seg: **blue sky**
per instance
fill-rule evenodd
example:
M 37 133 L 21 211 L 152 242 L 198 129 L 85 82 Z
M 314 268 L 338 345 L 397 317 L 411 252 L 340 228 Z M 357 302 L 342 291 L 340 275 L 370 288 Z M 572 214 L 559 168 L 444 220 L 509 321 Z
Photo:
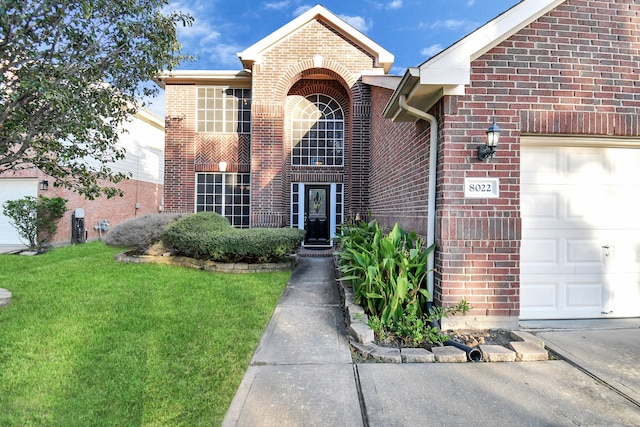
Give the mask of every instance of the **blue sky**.
M 416 66 L 516 4 L 519 0 L 325 0 L 319 3 L 365 34 L 396 57 L 390 74 L 402 75 L 408 67 Z M 197 57 L 196 62 L 184 64 L 177 69 L 241 70 L 241 65 L 237 54 L 276 30 L 318 3 L 317 1 L 293 0 L 178 0 L 172 2 L 169 8 L 189 13 L 196 19 L 192 27 L 179 29 L 178 37 L 186 52 Z M 162 116 L 163 96 L 155 101 L 151 110 Z

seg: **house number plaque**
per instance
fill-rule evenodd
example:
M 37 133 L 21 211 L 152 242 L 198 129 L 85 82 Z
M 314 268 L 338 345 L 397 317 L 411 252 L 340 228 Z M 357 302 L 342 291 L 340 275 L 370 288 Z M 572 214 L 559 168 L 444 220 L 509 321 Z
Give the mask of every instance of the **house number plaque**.
M 464 190 L 465 198 L 495 198 L 499 197 L 499 178 L 465 178 L 464 185 L 465 189 Z

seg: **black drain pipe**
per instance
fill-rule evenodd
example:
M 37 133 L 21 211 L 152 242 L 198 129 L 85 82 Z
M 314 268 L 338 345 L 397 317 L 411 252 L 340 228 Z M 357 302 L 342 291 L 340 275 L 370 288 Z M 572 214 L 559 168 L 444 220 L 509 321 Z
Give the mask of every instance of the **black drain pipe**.
M 473 348 L 455 341 L 449 340 L 444 342 L 444 346 L 453 346 L 462 350 L 466 352 L 467 357 L 470 362 L 480 362 L 483 358 L 483 354 L 481 350 L 477 348 Z

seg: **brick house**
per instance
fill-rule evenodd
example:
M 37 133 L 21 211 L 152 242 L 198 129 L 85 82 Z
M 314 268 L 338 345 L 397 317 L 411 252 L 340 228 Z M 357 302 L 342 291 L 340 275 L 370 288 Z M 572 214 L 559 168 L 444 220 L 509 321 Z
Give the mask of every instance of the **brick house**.
M 337 224 L 354 215 L 368 216 L 388 227 L 397 222 L 436 243 L 431 284 L 436 303 L 450 304 L 464 297 L 474 308 L 467 316 L 445 319 L 443 327 L 517 327 L 518 319 L 625 317 L 640 316 L 640 228 L 628 203 L 640 199 L 640 91 L 638 87 L 640 6 L 632 0 L 524 0 L 400 78 L 388 74 L 394 56 L 319 5 L 239 54 L 244 70 L 240 72 L 184 71 L 162 76 L 167 102 L 165 205 L 170 210 L 215 210 L 228 216 L 236 226 L 285 226 L 306 228 L 305 246 L 329 246 Z M 499 145 L 484 156 L 487 129 L 495 123 L 501 130 Z
M 51 243 L 62 244 L 72 242 L 72 217 L 77 208 L 84 210 L 85 237 L 89 240 L 96 240 L 100 238 L 101 230 L 96 228 L 101 222 L 106 221 L 110 227 L 140 215 L 156 214 L 162 210 L 163 186 L 163 171 L 164 125 L 161 118 L 145 110 L 140 110 L 126 126 L 127 131 L 120 135 L 119 144 L 126 149 L 126 157 L 110 166 L 114 171 L 130 174 L 130 179 L 114 185 L 124 192 L 124 196 L 108 199 L 103 196 L 90 201 L 79 194 L 63 188 L 54 187 L 55 180 L 38 169 L 26 169 L 0 175 L 0 206 L 7 200 L 13 200 L 28 196 L 62 197 L 68 200 L 66 206 L 68 210 L 58 224 L 58 230 Z M 7 218 L 2 214 L 0 208 L 0 248 L 21 246 L 23 242 Z

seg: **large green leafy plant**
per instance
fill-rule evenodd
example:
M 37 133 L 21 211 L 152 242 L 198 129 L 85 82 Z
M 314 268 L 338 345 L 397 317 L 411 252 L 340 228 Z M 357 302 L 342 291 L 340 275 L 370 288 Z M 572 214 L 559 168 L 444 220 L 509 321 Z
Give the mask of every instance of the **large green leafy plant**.
M 370 324 L 378 336 L 393 335 L 411 345 L 417 345 L 425 342 L 436 343 L 447 339 L 439 331 L 433 322 L 453 312 L 466 312 L 469 308 L 464 300 L 454 307 L 438 307 L 432 310 L 427 309 L 431 296 L 427 288 L 428 262 L 429 254 L 434 250 L 434 246 L 425 247 L 423 239 L 414 232 L 407 232 L 396 223 L 392 230 L 385 234 L 379 224 L 362 222 L 355 224 L 349 224 L 342 227 L 338 239 L 341 248 L 337 256 L 342 280 L 348 281 L 353 285 L 355 301 L 363 306 L 370 317 Z

